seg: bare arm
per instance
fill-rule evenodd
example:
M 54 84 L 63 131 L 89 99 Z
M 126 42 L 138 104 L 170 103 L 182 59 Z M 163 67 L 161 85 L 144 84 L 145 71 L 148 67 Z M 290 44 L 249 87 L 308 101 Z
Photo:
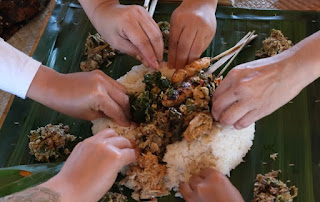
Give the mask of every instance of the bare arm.
M 61 74 L 51 69 L 41 65 L 33 80 L 27 93 L 28 97 L 53 109 L 73 117 L 89 120 L 95 120 L 95 119 L 108 116 L 123 125 L 130 125 L 130 112 L 129 99 L 126 93 L 126 89 L 121 84 L 104 74 L 102 71 L 98 70 L 90 72 L 85 72 L 65 74 Z
M 238 129 L 249 126 L 252 123 L 270 114 L 299 94 L 301 90 L 320 76 L 320 31 L 305 39 L 290 49 L 276 56 L 247 63 L 238 66 L 231 70 L 226 77 L 221 83 L 213 95 L 212 108 L 212 113 L 215 119 L 227 125 L 233 125 Z
M 82 202 L 97 202 L 110 189 L 116 179 L 118 173 L 122 167 L 136 160 L 136 154 L 129 140 L 119 136 L 112 130 L 107 129 L 102 131 L 78 144 L 72 152 L 59 173 L 48 181 L 36 187 L 8 196 L 4 198 L 0 198 L 0 202 L 17 202 L 24 201 L 41 202 L 45 201 L 54 202 L 58 201 L 67 202 L 73 201 Z
M 49 202 L 59 202 L 60 200 L 60 194 L 52 190 L 42 187 L 38 186 L 38 187 L 31 188 L 21 192 L 19 192 L 15 194 L 7 196 L 3 198 L 0 198 L 0 202 L 19 202 L 23 201 L 42 202 L 44 201 Z

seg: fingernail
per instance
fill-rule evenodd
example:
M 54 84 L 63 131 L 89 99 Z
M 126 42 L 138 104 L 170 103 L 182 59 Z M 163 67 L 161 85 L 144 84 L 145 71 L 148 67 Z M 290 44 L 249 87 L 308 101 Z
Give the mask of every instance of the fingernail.
M 136 58 L 137 60 L 141 61 L 141 59 L 140 55 L 137 55 Z
M 155 69 L 159 69 L 160 67 L 159 63 L 156 61 L 154 63 L 154 67 Z

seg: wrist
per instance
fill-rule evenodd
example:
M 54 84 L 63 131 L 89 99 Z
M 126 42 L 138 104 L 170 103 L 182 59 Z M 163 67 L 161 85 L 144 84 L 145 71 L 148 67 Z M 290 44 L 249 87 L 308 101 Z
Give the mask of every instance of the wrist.
M 79 1 L 87 15 L 91 22 L 95 25 L 97 20 L 95 16 L 97 16 L 96 12 L 99 12 L 99 8 L 103 6 L 105 8 L 111 6 L 120 4 L 118 0 L 90 0 L 92 1 L 86 0 L 79 0 Z
M 213 10 L 216 10 L 218 2 L 218 0 L 196 0 L 198 1 L 192 0 L 183 0 L 181 4 L 182 5 L 190 5 L 190 4 L 192 5 L 197 4 L 201 6 L 209 6 L 213 8 L 215 9 Z
M 41 65 L 38 70 L 33 80 L 32 81 L 27 93 L 27 97 L 43 104 L 50 107 L 51 98 L 55 96 L 53 95 L 58 87 L 59 82 L 61 74 L 49 68 L 42 65 Z
M 72 183 L 69 182 L 69 181 L 62 178 L 61 178 L 58 173 L 57 175 L 50 179 L 46 182 L 39 185 L 38 187 L 41 187 L 46 188 L 58 194 L 61 202 L 68 201 L 80 201 L 77 197 L 81 196 L 80 193 L 76 193 L 74 188 L 73 187 Z
M 285 53 L 281 55 L 282 60 L 281 58 L 280 66 L 283 66 L 282 71 L 279 72 L 279 79 L 285 79 L 288 87 L 288 91 L 294 91 L 293 93 L 299 92 L 318 77 L 315 72 L 317 70 L 312 66 L 314 65 L 307 65 L 303 59 L 301 59 L 300 52 L 300 50 L 296 47 L 292 47 L 292 48 L 285 52 Z

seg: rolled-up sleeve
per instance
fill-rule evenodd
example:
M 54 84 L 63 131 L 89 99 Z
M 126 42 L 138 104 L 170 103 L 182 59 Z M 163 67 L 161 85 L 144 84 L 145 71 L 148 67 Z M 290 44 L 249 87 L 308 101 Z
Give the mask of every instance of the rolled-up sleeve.
M 31 83 L 37 72 L 41 64 L 41 63 L 37 61 L 18 50 L 13 47 L 7 43 L 0 37 L 0 89 L 16 95 L 24 99 L 25 98 Z

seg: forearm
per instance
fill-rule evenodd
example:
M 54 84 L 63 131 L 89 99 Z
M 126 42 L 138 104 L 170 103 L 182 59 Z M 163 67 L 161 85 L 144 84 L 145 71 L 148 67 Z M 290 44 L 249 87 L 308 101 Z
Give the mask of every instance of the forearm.
M 294 56 L 296 61 L 297 67 L 301 73 L 305 75 L 305 78 L 309 78 L 310 82 L 308 83 L 310 83 L 319 77 L 320 77 L 320 53 L 319 49 L 320 45 L 320 31 L 319 31 L 314 34 L 303 40 L 297 44 L 293 47 L 296 52 Z
M 61 201 L 60 194 L 50 189 L 44 187 L 38 186 L 37 187 L 31 188 L 14 194 L 7 196 L 3 198 L 0 198 L 0 202 L 19 202 L 24 201 L 37 202 L 41 202 L 45 201 L 50 202 L 57 202 Z
M 63 88 L 63 86 L 59 86 L 61 74 L 49 68 L 42 65 L 41 65 L 34 78 L 31 84 L 27 93 L 27 97 L 36 101 L 49 107 L 54 108 L 55 99 L 52 99 L 56 93 L 59 89 Z
M 108 5 L 108 4 L 112 5 L 113 4 L 119 4 L 119 1 L 117 0 L 79 0 L 80 3 L 86 13 L 88 17 L 94 25 L 95 23 L 94 14 L 96 9 L 103 4 L 104 5 Z
M 218 0 L 183 0 L 182 3 L 183 4 L 195 4 L 195 3 L 200 5 L 203 6 L 208 6 L 208 5 L 213 7 L 215 11 L 218 3 Z

